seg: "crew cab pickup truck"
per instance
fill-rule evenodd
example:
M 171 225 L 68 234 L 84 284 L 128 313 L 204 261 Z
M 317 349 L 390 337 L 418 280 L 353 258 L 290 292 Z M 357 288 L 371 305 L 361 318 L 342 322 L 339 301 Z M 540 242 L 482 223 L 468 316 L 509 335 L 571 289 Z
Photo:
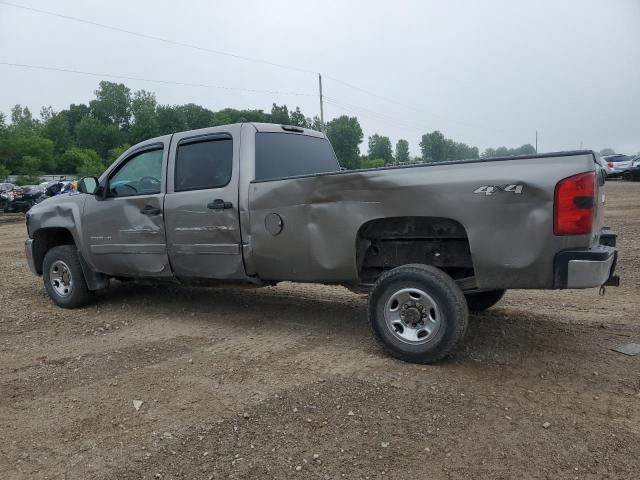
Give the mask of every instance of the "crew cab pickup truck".
M 528 156 L 433 163 L 352 171 L 341 170 L 329 140 L 322 133 L 296 127 L 267 124 L 242 123 L 168 135 L 145 141 L 129 149 L 98 178 L 86 177 L 79 182 L 79 192 L 53 197 L 32 208 L 27 215 L 26 255 L 32 272 L 43 276 L 46 291 L 55 304 L 70 309 L 88 304 L 94 291 L 108 287 L 111 279 L 168 279 L 185 283 L 240 282 L 260 286 L 284 281 L 340 284 L 369 295 L 368 312 L 371 331 L 389 354 L 410 362 L 436 362 L 455 350 L 464 336 L 469 312 L 487 309 L 499 301 L 506 289 L 554 289 L 598 287 L 617 282 L 615 235 L 603 228 L 604 174 L 591 150 Z

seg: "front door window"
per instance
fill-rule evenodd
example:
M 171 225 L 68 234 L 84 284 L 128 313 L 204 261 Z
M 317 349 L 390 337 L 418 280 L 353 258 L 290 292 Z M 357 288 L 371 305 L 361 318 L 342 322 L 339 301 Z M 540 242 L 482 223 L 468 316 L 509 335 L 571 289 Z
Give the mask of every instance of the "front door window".
M 143 152 L 131 158 L 110 178 L 108 196 L 115 197 L 158 194 L 161 190 L 162 154 L 162 149 Z

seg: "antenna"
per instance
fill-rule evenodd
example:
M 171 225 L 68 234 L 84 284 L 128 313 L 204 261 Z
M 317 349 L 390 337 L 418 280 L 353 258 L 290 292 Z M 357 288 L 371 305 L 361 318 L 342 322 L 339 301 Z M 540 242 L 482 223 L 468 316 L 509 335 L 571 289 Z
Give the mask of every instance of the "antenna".
M 321 126 L 323 133 L 326 133 L 325 123 L 324 122 L 323 101 L 322 79 L 322 77 L 320 73 L 318 73 L 319 85 L 319 90 L 320 112 L 320 118 Z

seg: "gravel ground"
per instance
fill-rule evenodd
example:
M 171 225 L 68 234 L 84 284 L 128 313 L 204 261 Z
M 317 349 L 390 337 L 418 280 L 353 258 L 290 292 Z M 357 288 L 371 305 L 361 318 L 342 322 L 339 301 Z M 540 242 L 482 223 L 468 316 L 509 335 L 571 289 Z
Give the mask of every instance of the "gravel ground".
M 511 291 L 495 309 L 472 317 L 462 350 L 450 360 L 432 367 L 407 364 L 385 357 L 368 332 L 365 298 L 338 287 L 286 284 L 264 289 L 119 286 L 100 295 L 93 307 L 64 312 L 47 301 L 40 279 L 29 273 L 23 253 L 24 224 L 0 222 L 0 476 L 4 479 L 119 479 L 316 478 L 322 479 L 411 478 L 639 478 L 640 466 L 640 359 L 611 351 L 615 345 L 640 341 L 640 241 L 640 184 L 609 182 L 606 218 L 619 235 L 621 287 L 598 297 L 598 291 Z

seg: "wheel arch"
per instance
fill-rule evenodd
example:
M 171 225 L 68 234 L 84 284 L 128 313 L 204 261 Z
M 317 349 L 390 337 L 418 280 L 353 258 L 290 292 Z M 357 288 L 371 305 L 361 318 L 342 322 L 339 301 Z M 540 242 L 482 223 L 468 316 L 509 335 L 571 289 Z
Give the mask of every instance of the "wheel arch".
M 428 216 L 398 216 L 372 219 L 362 224 L 358 230 L 356 238 L 356 259 L 358 275 L 362 283 L 373 283 L 385 271 L 405 264 L 419 264 L 428 265 L 441 269 L 455 279 L 474 277 L 474 270 L 469 239 L 466 228 L 458 221 L 452 218 Z
M 44 257 L 51 248 L 61 245 L 71 245 L 78 246 L 73 235 L 70 230 L 64 227 L 47 227 L 36 230 L 32 235 L 34 242 L 34 265 L 38 274 L 42 274 Z

